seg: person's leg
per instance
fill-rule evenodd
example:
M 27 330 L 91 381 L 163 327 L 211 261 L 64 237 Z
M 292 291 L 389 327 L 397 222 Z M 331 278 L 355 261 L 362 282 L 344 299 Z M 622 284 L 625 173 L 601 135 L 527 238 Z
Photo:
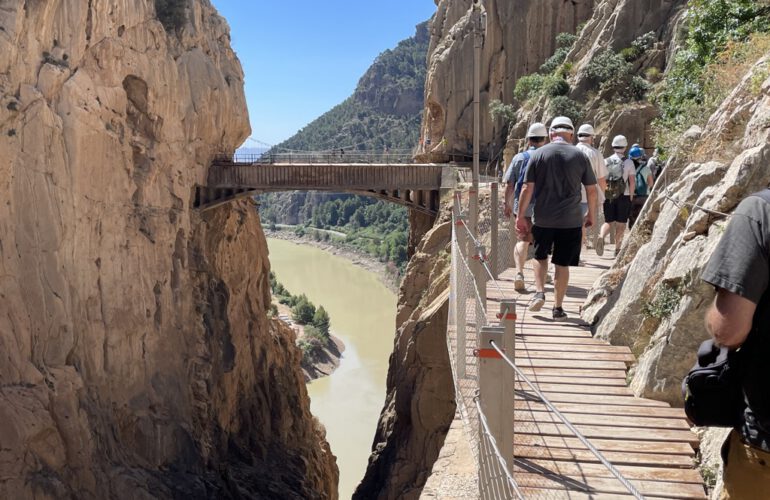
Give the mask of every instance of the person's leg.
M 545 302 L 545 287 L 546 275 L 548 267 L 548 254 L 553 244 L 554 230 L 549 228 L 542 228 L 537 226 L 533 226 L 532 231 L 535 253 L 535 280 L 536 292 L 532 300 L 529 310 L 535 312 L 540 310 Z
M 579 261 L 582 248 L 581 241 L 582 227 L 567 229 L 558 229 L 554 238 L 554 248 L 553 261 L 556 267 L 554 289 L 555 297 L 553 313 L 553 318 L 557 320 L 566 319 L 567 316 L 562 309 L 564 297 L 568 288 L 570 274 L 569 267 L 579 265 Z
M 520 291 L 525 290 L 525 285 L 523 273 L 527 258 L 528 251 L 530 243 L 527 241 L 518 241 L 515 246 L 514 251 L 514 256 L 517 273 L 514 283 L 515 290 Z
M 615 244 L 616 252 L 621 248 L 625 230 L 626 224 L 625 222 L 617 222 L 613 224 L 614 228 L 614 232 Z
M 569 267 L 565 266 L 556 265 L 555 268 L 554 293 L 555 293 L 554 304 L 555 308 L 561 308 L 568 287 L 570 274 Z
M 537 292 L 544 293 L 545 289 L 545 285 L 546 277 L 548 266 L 548 259 L 543 260 L 535 260 L 535 284 Z
M 631 211 L 631 200 L 629 196 L 622 196 L 617 199 L 618 204 L 615 228 L 615 255 L 617 255 L 622 245 L 625 228 Z
M 613 222 L 615 219 L 615 207 L 614 203 L 606 199 L 603 204 L 603 212 L 605 221 L 602 225 L 595 243 L 595 251 L 598 256 L 602 256 L 604 252 L 604 247 L 607 235 L 609 234 L 612 228 Z

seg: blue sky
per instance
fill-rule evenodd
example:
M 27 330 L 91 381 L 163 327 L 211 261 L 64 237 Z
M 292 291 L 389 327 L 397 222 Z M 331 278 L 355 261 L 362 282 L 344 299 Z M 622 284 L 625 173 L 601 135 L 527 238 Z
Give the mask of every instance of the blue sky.
M 244 68 L 246 91 L 252 129 L 252 137 L 270 144 L 276 144 L 288 138 L 305 125 L 351 95 L 359 79 L 380 52 L 395 46 L 400 41 L 413 35 L 417 24 L 430 18 L 436 10 L 435 0 L 295 0 L 291 2 L 259 0 L 211 0 L 230 25 L 232 43 Z M 257 146 L 249 141 L 245 146 Z

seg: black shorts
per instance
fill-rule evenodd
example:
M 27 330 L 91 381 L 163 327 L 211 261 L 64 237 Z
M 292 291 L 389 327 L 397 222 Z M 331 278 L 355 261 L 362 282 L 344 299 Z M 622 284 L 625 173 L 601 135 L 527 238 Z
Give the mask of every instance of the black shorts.
M 553 252 L 552 262 L 556 265 L 561 266 L 578 266 L 579 262 L 582 244 L 582 227 L 564 229 L 562 228 L 544 228 L 533 225 L 532 232 L 534 240 L 535 260 L 546 260 L 552 248 Z
M 610 201 L 605 199 L 603 207 L 605 220 L 606 223 L 616 222 L 625 224 L 628 220 L 631 209 L 631 203 L 630 196 L 624 195 Z

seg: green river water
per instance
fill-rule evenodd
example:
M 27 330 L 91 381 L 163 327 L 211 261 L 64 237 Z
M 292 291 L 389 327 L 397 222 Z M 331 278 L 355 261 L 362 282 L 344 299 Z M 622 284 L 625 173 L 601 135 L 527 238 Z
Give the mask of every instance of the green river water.
M 313 381 L 308 386 L 312 412 L 327 428 L 327 437 L 340 469 L 340 499 L 349 499 L 364 474 L 378 418 L 384 401 L 388 359 L 393 347 L 397 298 L 372 274 L 344 259 L 315 248 L 275 239 L 268 239 L 271 266 L 279 281 L 295 296 L 304 293 L 316 306 L 323 305 L 330 315 L 332 333 L 343 341 L 345 348 L 339 368 L 330 376 Z

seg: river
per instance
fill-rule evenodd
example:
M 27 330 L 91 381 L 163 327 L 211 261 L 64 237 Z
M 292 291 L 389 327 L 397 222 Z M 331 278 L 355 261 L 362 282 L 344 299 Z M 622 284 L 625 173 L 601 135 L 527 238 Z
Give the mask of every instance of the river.
M 346 260 L 314 247 L 301 245 L 277 239 L 268 239 L 271 266 L 279 281 L 294 295 L 305 293 L 316 306 L 323 305 L 330 315 L 332 333 L 344 342 L 345 348 L 340 366 L 331 376 L 312 381 L 308 386 L 312 413 L 324 424 L 332 451 L 336 456 L 340 472 L 339 494 L 341 499 L 349 499 L 365 471 L 379 415 L 384 402 L 388 360 L 393 347 L 397 297 L 383 285 L 373 273 L 366 271 Z

